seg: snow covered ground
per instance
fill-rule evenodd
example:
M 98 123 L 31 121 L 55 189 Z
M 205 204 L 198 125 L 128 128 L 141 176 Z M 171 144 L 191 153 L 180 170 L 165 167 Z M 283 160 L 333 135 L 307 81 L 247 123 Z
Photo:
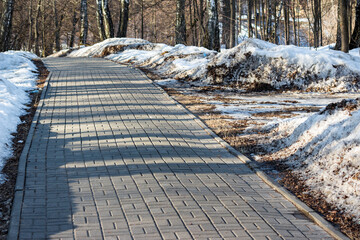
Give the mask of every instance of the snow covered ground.
M 217 53 L 200 47 L 187 47 L 183 45 L 170 46 L 163 44 L 156 44 L 137 39 L 111 39 L 104 42 L 72 52 L 69 57 L 84 57 L 101 56 L 119 63 L 142 68 L 158 79 L 156 83 L 162 86 L 175 89 L 186 94 L 200 96 L 206 103 L 214 106 L 214 110 L 228 117 L 228 121 L 246 121 L 247 127 L 238 137 L 253 140 L 263 148 L 252 156 L 259 161 L 281 161 L 288 165 L 305 180 L 306 184 L 314 191 L 324 195 L 327 201 L 349 214 L 353 215 L 355 220 L 360 221 L 360 164 L 359 160 L 360 148 L 360 107 L 359 100 L 353 100 L 360 97 L 360 49 L 354 49 L 348 54 L 332 50 L 330 46 L 314 49 L 291 46 L 280 46 L 255 39 L 247 39 L 234 48 Z M 220 90 L 212 92 L 195 91 L 194 89 L 219 84 L 223 89 L 236 88 L 237 92 Z M 256 92 L 266 90 L 286 90 L 282 93 L 274 92 Z M 351 99 L 338 104 L 342 99 Z
M 1 127 L 0 136 L 0 170 L 3 168 L 4 160 L 12 155 L 11 144 L 12 146 L 12 138 L 11 134 L 17 131 L 17 125 L 21 122 L 19 117 L 25 113 L 26 105 L 30 100 L 29 93 L 36 85 L 37 73 L 37 68 L 30 60 L 38 57 L 35 55 L 27 52 L 15 51 L 7 51 L 9 52 L 0 53 L 0 129 Z M 0 174 L 0 182 L 3 180 Z

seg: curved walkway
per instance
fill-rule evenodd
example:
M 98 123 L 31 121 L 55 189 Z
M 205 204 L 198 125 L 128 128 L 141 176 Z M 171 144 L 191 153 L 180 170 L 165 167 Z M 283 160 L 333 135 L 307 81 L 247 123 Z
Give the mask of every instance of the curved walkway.
M 12 238 L 16 233 L 20 239 L 194 239 L 332 239 L 327 233 L 304 216 L 289 202 L 266 184 L 244 164 L 225 149 L 165 94 L 144 77 L 140 71 L 122 66 L 102 59 L 85 59 L 58 58 L 45 60 L 51 74 L 42 107 L 38 109 L 39 117 L 26 159 L 25 184 L 21 186 L 21 172 L 14 207 L 19 211 L 12 223 Z

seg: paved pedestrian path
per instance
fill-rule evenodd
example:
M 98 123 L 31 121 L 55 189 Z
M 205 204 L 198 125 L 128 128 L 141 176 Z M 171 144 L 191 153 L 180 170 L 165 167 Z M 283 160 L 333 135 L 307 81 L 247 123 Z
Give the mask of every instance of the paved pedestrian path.
M 244 164 L 226 150 L 165 94 L 144 77 L 138 70 L 129 68 L 101 59 L 86 59 L 56 58 L 44 60 L 52 74 L 27 158 L 26 175 L 23 200 L 14 202 L 21 210 L 19 226 L 19 239 L 226 239 L 330 239 L 329 235 L 299 212 L 294 206 L 266 184 Z

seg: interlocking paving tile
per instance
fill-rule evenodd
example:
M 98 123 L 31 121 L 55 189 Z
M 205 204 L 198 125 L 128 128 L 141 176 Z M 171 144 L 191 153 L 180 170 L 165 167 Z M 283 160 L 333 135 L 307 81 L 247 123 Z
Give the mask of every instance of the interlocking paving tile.
M 122 66 L 102 59 L 84 58 L 44 59 L 52 74 L 27 160 L 25 191 L 21 215 L 19 239 L 215 239 L 332 239 L 329 235 L 301 214 L 295 207 L 267 185 L 245 165 L 227 151 L 175 103 L 141 74 L 138 70 Z

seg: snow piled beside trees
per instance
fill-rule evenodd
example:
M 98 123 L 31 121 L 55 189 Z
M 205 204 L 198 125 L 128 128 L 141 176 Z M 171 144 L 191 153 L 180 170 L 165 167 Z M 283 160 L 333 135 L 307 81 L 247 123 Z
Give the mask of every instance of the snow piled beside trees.
M 20 116 L 25 114 L 26 105 L 30 100 L 29 93 L 36 85 L 37 73 L 37 69 L 30 59 L 39 58 L 35 55 L 27 52 L 13 51 L 7 51 L 9 52 L 0 53 L 0 125 L 1 129 L 0 134 L 0 170 L 3 168 L 4 160 L 12 155 L 11 145 L 12 147 L 12 133 L 16 132 L 17 128 L 17 125 L 21 123 Z M 2 177 L 0 174 L 0 181 Z
M 254 85 L 260 86 L 260 90 L 264 89 L 275 90 L 291 90 L 321 92 L 358 92 L 360 88 L 360 57 L 355 55 L 357 50 L 352 51 L 353 55 L 332 50 L 328 47 L 314 49 L 292 46 L 276 45 L 257 39 L 247 39 L 237 46 L 219 53 L 201 47 L 187 46 L 182 45 L 170 46 L 163 44 L 155 44 L 141 39 L 113 38 L 94 45 L 70 52 L 69 57 L 105 57 L 116 62 L 142 68 L 161 78 L 174 78 L 179 80 L 200 81 L 204 83 L 230 85 L 248 91 L 254 90 Z

